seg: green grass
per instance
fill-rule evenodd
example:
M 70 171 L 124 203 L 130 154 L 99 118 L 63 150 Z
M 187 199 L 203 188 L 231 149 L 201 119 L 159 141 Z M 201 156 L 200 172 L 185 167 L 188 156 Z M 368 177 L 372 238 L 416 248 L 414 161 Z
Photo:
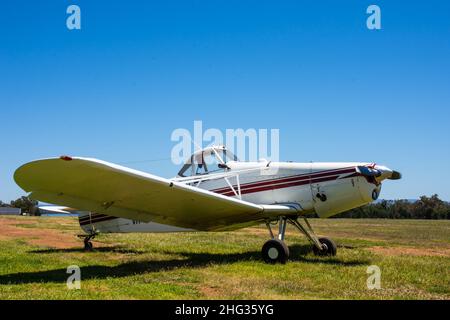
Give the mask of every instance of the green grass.
M 285 265 L 266 265 L 261 261 L 260 250 L 268 235 L 264 227 L 258 227 L 227 233 L 146 234 L 101 235 L 96 239 L 94 252 L 83 252 L 75 236 L 80 232 L 75 218 L 52 218 L 2 217 L 0 221 L 0 299 L 450 299 L 450 221 L 384 220 L 322 220 L 312 219 L 311 223 L 318 234 L 332 237 L 339 245 L 337 258 L 317 258 L 310 251 L 308 242 L 293 229 L 288 229 L 287 240 L 291 253 L 290 262 Z M 82 290 L 68 290 L 66 286 L 66 270 L 69 265 L 81 266 Z M 367 290 L 367 267 L 371 265 L 378 265 L 382 270 L 381 290 Z M 34 236 L 33 232 L 42 232 L 42 229 L 55 237 L 48 239 L 48 243 L 36 243 L 42 236 Z M 66 242 L 68 246 L 54 245 L 60 249 L 52 248 L 57 235 Z

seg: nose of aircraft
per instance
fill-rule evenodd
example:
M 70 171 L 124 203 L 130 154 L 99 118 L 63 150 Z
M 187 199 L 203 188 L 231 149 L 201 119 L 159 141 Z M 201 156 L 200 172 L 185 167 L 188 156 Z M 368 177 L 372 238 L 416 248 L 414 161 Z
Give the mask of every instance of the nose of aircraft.
M 373 168 L 381 173 L 380 174 L 377 178 L 379 180 L 389 179 L 390 180 L 400 180 L 402 177 L 401 173 L 397 171 L 391 169 L 385 166 L 377 165 Z

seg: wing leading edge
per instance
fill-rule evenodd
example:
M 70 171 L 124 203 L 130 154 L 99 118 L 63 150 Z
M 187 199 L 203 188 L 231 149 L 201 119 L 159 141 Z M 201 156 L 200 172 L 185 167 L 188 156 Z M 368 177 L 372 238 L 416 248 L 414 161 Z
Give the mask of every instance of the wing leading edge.
M 228 197 L 142 172 L 95 159 L 62 157 L 58 158 L 39 160 L 28 163 L 16 170 L 14 177 L 16 183 L 34 199 L 54 204 L 68 206 L 82 210 L 96 212 L 113 216 L 148 222 L 153 222 L 185 228 L 200 230 L 216 230 L 229 229 L 233 226 L 243 225 L 259 221 L 282 214 L 292 214 L 298 210 L 289 206 L 275 205 L 277 206 L 258 205 Z

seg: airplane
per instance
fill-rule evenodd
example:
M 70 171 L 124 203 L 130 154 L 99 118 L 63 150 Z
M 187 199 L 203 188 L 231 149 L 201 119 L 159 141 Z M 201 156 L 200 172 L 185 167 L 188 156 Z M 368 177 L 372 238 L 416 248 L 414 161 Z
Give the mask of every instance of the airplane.
M 262 247 L 262 258 L 267 263 L 286 263 L 289 257 L 289 249 L 285 242 L 286 227 L 289 223 L 304 234 L 311 244 L 314 254 L 320 256 L 336 256 L 338 247 L 331 238 L 317 237 L 306 216 L 314 213 L 320 218 L 327 218 L 348 210 L 368 204 L 378 199 L 383 180 L 401 180 L 401 173 L 385 166 L 365 162 L 331 163 L 319 163 L 273 162 L 262 159 L 254 162 L 241 162 L 224 145 L 207 147 L 194 153 L 185 163 L 175 178 L 167 179 L 118 165 L 91 158 L 64 156 L 30 162 L 18 168 L 14 174 L 15 181 L 33 199 L 60 206 L 41 208 L 49 211 L 78 214 L 86 250 L 92 250 L 92 239 L 100 233 L 124 233 L 135 232 L 142 233 L 197 232 L 201 231 L 210 232 L 230 231 L 262 224 L 267 226 L 270 238 Z M 273 234 L 272 226 L 278 224 L 278 235 Z

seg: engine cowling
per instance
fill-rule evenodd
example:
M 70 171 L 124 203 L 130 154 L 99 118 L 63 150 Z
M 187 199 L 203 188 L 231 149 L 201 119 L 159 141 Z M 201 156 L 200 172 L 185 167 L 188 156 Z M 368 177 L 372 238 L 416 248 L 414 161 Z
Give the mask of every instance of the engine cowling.
M 335 215 L 370 203 L 378 199 L 381 191 L 381 184 L 376 181 L 371 181 L 362 175 L 345 179 L 340 179 L 318 185 L 312 185 L 314 200 L 314 209 L 320 218 L 327 218 Z

